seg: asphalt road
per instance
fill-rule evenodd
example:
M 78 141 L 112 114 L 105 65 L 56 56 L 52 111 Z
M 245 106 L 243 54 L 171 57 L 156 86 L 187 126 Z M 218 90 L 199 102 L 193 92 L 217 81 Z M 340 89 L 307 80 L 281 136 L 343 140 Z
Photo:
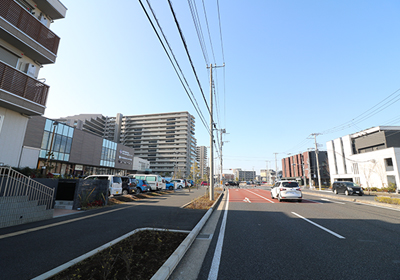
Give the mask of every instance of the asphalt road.
M 190 192 L 186 189 L 170 194 L 121 205 L 83 212 L 76 214 L 28 224 L 0 229 L 0 279 L 8 280 L 15 279 L 31 279 L 86 253 L 138 228 L 148 227 L 185 230 L 192 230 L 206 212 L 205 210 L 192 210 L 179 208 L 183 205 L 204 194 L 204 188 Z
M 229 189 L 229 204 L 221 217 L 197 279 L 400 279 L 400 211 L 395 209 L 388 209 L 346 201 L 333 197 L 328 198 L 304 194 L 303 202 L 280 202 L 271 198 L 269 190 L 257 188 Z M 226 225 L 223 221 L 226 213 Z

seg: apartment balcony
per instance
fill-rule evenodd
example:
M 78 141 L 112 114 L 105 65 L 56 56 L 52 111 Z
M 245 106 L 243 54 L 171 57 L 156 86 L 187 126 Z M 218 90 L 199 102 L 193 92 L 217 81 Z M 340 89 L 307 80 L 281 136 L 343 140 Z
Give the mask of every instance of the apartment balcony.
M 55 62 L 59 44 L 60 38 L 56 35 L 29 12 L 13 0 L 0 0 L 0 37 L 23 52 L 26 56 L 42 64 L 49 64 Z M 52 1 L 37 1 L 43 8 L 52 6 L 49 2 L 60 3 L 57 1 Z
M 44 114 L 47 97 L 49 89 L 49 86 L 4 63 L 0 62 L 0 106 L 28 115 L 40 115 Z

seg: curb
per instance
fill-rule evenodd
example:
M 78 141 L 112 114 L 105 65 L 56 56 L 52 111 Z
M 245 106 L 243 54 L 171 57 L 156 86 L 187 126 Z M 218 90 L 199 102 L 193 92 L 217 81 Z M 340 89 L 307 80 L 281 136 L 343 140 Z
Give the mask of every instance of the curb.
M 310 192 L 306 190 L 302 190 L 302 192 L 309 195 L 318 196 L 329 198 L 346 201 L 363 204 L 368 205 L 372 205 L 387 208 L 391 209 L 400 210 L 400 206 L 398 205 L 383 203 L 378 202 L 374 201 L 368 201 L 360 199 L 357 200 L 356 198 L 344 197 L 341 196 L 339 197 L 327 194 L 321 193 Z
M 32 280 L 40 280 L 49 278 L 57 274 L 78 263 L 94 255 L 99 252 L 100 252 L 109 247 L 114 245 L 120 241 L 138 232 L 148 230 L 158 231 L 181 232 L 187 232 L 189 231 L 157 228 L 140 228 L 132 231 L 97 248 L 85 254 L 70 261 L 51 270 L 36 277 L 31 279 Z
M 162 280 L 167 279 L 172 273 L 194 241 L 198 234 L 205 224 L 211 215 L 215 206 L 222 198 L 226 190 L 224 190 L 219 197 L 210 208 L 199 222 L 193 229 L 185 239 L 174 252 L 161 267 L 153 276 L 150 280 Z

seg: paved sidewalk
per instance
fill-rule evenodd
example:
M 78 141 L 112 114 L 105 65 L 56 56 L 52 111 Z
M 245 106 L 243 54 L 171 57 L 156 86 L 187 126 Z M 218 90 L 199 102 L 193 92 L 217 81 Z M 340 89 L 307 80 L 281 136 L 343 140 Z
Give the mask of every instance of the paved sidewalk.
M 161 196 L 115 206 L 86 211 L 80 211 L 74 215 L 61 216 L 48 220 L 0 229 L 0 272 L 0 279 L 31 279 L 101 246 L 121 236 L 138 228 L 150 227 L 171 229 L 192 230 L 206 212 L 206 210 L 193 210 L 180 208 L 181 206 L 204 194 L 206 190 L 202 189 L 189 191 L 185 189 Z

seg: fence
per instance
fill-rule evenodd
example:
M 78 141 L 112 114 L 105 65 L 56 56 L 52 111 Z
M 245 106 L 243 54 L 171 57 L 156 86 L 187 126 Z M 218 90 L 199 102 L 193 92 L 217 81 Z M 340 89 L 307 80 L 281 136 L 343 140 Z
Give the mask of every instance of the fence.
M 38 201 L 38 205 L 46 205 L 46 209 L 52 209 L 53 207 L 54 189 L 46 186 L 40 183 L 35 181 L 28 177 L 14 170 L 10 167 L 0 167 L 0 197 L 6 197 L 27 196 L 29 201 Z

